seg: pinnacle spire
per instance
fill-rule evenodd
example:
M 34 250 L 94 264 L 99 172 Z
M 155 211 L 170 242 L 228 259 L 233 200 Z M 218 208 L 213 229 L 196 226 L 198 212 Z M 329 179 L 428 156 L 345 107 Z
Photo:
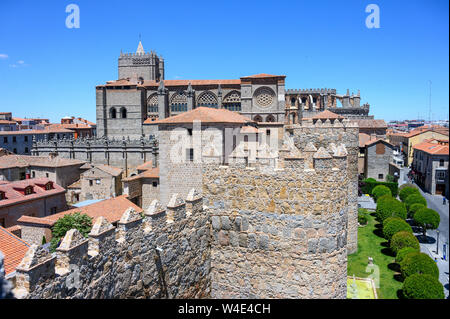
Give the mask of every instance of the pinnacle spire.
M 139 41 L 138 47 L 136 51 L 136 54 L 142 55 L 146 53 L 145 52 L 141 41 Z

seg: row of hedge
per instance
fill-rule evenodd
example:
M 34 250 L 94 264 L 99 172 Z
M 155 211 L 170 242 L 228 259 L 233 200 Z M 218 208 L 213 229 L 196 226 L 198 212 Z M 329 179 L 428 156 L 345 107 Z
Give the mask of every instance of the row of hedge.
M 418 225 L 422 227 L 425 235 L 426 229 L 437 228 L 439 224 L 439 214 L 426 207 L 426 201 L 417 189 L 412 187 L 403 187 L 400 191 L 400 201 L 393 197 L 390 189 L 383 185 L 375 186 L 371 193 L 377 202 L 376 215 L 378 220 L 382 225 L 383 236 L 388 240 L 390 249 L 396 256 L 395 261 L 400 267 L 401 274 L 404 279 L 402 290 L 405 297 L 411 299 L 441 299 L 445 298 L 443 286 L 439 281 L 439 270 L 434 260 L 426 254 L 420 252 L 420 247 L 418 239 L 414 236 L 412 228 L 405 220 L 408 212 Z

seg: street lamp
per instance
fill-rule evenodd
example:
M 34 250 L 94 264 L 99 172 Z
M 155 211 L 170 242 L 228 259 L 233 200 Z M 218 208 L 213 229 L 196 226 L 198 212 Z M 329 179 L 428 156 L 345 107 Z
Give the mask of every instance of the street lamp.
M 439 248 L 439 230 L 437 230 L 437 243 L 436 250 L 436 254 L 440 254 L 437 252 L 439 251 L 438 246 Z

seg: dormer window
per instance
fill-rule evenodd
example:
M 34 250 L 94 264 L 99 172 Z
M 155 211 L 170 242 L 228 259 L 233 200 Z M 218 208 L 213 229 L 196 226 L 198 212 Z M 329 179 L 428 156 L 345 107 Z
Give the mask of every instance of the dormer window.
M 5 193 L 6 192 L 0 191 L 0 200 L 6 199 Z
M 47 182 L 49 183 L 45 184 L 45 190 L 49 190 L 53 189 L 53 186 L 51 182 Z
M 33 187 L 31 186 L 27 186 L 24 190 L 24 194 L 27 195 L 29 195 L 33 193 Z

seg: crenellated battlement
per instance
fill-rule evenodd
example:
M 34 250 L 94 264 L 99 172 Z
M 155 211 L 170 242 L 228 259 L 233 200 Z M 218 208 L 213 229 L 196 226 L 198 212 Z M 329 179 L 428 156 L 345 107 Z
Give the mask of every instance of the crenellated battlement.
M 308 89 L 288 89 L 284 92 L 288 95 L 293 94 L 331 94 L 335 95 L 336 93 L 336 89 L 322 88 L 312 88 Z
M 14 292 L 17 298 L 144 298 L 196 298 L 209 296 L 209 221 L 198 192 L 193 189 L 185 200 L 174 193 L 168 206 L 163 208 L 156 199 L 142 216 L 132 208 L 127 209 L 115 228 L 103 217 L 96 218 L 88 238 L 83 237 L 76 229 L 69 230 L 53 255 L 42 246 L 32 245 L 16 270 L 16 285 Z

